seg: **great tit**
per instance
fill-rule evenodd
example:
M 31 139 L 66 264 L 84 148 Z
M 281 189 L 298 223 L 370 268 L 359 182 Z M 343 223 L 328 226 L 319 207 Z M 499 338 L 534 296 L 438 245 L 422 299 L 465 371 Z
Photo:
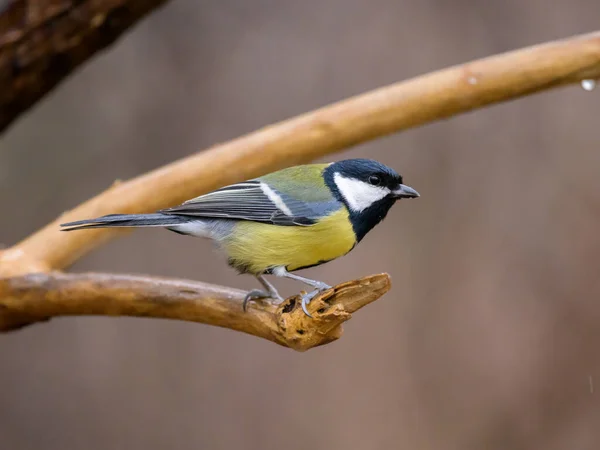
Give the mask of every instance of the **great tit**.
M 258 178 L 227 186 L 185 202 L 180 205 L 150 214 L 112 214 L 97 218 L 62 224 L 63 231 L 109 227 L 163 227 L 180 234 L 213 239 L 227 256 L 229 265 L 239 272 L 254 275 L 265 289 L 248 291 L 243 304 L 244 311 L 249 300 L 264 298 L 283 300 L 275 288 L 264 276 L 268 274 L 297 280 L 313 287 L 313 291 L 302 296 L 302 309 L 308 315 L 307 305 L 316 294 L 329 288 L 327 284 L 291 273 L 298 270 L 319 265 L 345 255 L 354 248 L 373 227 L 383 220 L 391 207 L 399 199 L 420 197 L 416 190 L 403 184 L 402 177 L 392 169 L 376 161 L 367 159 L 350 159 L 328 164 L 314 164 L 291 167 Z

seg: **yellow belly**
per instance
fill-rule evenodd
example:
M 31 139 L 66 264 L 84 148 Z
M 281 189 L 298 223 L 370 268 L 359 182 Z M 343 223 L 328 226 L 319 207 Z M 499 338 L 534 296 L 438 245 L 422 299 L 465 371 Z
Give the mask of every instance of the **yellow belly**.
M 223 248 L 228 255 L 232 264 L 243 272 L 259 274 L 272 267 L 283 266 L 290 271 L 319 264 L 343 256 L 352 249 L 356 241 L 355 235 L 350 222 L 345 208 L 323 219 L 317 224 L 310 226 L 282 226 L 246 221 L 238 223 L 230 236 L 222 242 Z

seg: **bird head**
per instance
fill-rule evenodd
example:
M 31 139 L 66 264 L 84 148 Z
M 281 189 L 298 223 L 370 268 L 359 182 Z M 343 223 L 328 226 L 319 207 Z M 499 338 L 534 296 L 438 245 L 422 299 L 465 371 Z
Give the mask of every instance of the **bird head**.
M 330 164 L 324 171 L 325 182 L 335 197 L 347 206 L 358 242 L 376 225 L 384 219 L 387 213 L 396 201 L 405 198 L 419 198 L 419 193 L 411 187 L 403 184 L 402 176 L 392 169 L 376 161 L 367 159 L 349 159 Z

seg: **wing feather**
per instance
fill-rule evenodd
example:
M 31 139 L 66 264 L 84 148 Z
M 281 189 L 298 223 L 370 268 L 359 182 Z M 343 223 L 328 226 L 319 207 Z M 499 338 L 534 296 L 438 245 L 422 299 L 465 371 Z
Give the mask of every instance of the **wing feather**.
M 163 213 L 199 217 L 226 218 L 292 226 L 296 225 L 307 226 L 314 224 L 319 216 L 326 210 L 333 210 L 340 206 L 331 203 L 325 204 L 309 204 L 278 192 L 271 187 L 265 187 L 260 180 L 252 180 L 228 186 L 190 200 L 178 206 L 159 211 Z

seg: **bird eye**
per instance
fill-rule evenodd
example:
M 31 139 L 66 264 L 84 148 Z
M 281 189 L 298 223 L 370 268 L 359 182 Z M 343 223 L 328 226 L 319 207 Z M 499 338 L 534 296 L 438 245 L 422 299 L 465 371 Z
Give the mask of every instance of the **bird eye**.
M 375 175 L 371 175 L 369 178 L 369 183 L 376 186 L 380 185 L 381 181 L 381 179 L 379 176 Z

